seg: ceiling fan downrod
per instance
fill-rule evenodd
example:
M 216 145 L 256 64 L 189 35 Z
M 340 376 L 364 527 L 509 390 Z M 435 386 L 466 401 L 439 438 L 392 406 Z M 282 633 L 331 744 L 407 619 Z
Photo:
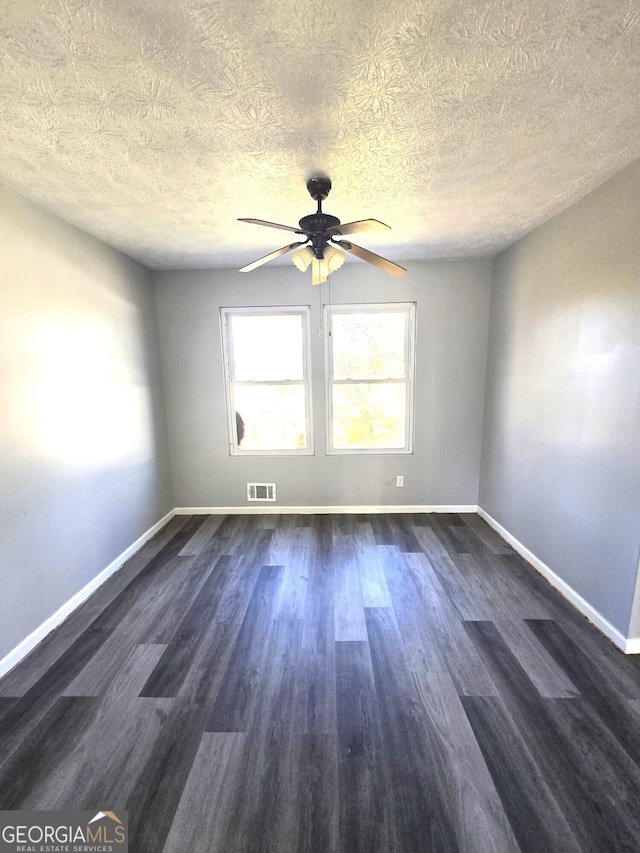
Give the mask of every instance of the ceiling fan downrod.
M 324 258 L 324 251 L 328 244 L 327 229 L 340 225 L 340 220 L 336 217 L 322 212 L 322 202 L 327 198 L 332 186 L 330 179 L 322 176 L 309 179 L 306 186 L 310 195 L 317 203 L 317 212 L 304 217 L 299 220 L 300 229 L 308 235 L 315 257 L 320 260 Z

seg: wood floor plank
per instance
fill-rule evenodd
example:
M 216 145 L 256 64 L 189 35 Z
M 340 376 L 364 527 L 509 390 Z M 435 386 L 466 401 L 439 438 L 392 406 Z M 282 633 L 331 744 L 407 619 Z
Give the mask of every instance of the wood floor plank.
M 66 697 L 56 700 L 48 710 L 31 730 L 29 738 L 24 740 L 9 754 L 3 752 L 4 760 L 0 765 L 0 810 L 15 810 L 21 808 L 36 789 L 43 788 L 56 792 L 50 782 L 51 771 L 56 769 L 61 761 L 74 750 L 78 734 L 88 730 L 96 717 L 98 700 L 91 698 Z
M 592 705 L 586 698 L 548 700 L 544 702 L 546 712 L 556 731 L 560 732 L 565 743 L 571 746 L 564 751 L 571 774 L 579 778 L 576 788 L 580 791 L 581 797 L 594 804 L 594 810 L 601 837 L 606 838 L 612 849 L 630 851 L 640 849 L 640 767 L 605 725 Z
M 222 839 L 229 830 L 228 824 L 231 818 L 229 811 L 229 789 L 234 785 L 243 752 L 245 733 L 204 733 L 168 836 L 164 848 L 165 853 L 227 853 L 228 848 L 223 845 Z
M 336 733 L 336 672 L 335 653 L 321 653 L 303 648 L 296 670 L 296 731 L 302 734 L 330 735 Z
M 356 549 L 352 537 L 343 534 L 334 536 L 334 557 L 335 577 L 334 605 L 335 641 L 366 641 L 367 637 L 364 609 Z
M 402 553 L 416 553 L 421 551 L 421 546 L 413 531 L 411 524 L 411 516 L 405 513 L 396 513 L 392 514 L 386 514 L 383 516 L 390 530 L 392 543 L 395 544 Z
M 139 778 L 125 806 L 129 810 L 131 844 L 134 850 L 152 853 L 163 848 L 193 763 L 213 704 L 228 665 L 240 627 L 234 623 L 212 623 L 205 634 L 178 694 L 171 706 L 167 720 L 149 753 Z
M 508 554 L 512 553 L 512 549 L 504 539 L 495 531 L 476 513 L 465 513 L 458 516 L 461 520 L 493 554 Z
M 440 655 L 445 662 L 459 693 L 463 695 L 495 695 L 496 689 L 483 662 L 473 644 L 466 633 L 456 611 L 428 560 L 424 554 L 405 554 L 404 559 L 409 573 L 413 580 L 416 592 L 422 606 L 421 613 L 424 625 L 434 644 L 438 647 Z
M 585 853 L 581 843 L 575 836 L 536 762 L 504 705 L 500 697 L 462 697 L 461 701 L 504 807 L 514 834 L 523 853 Z
M 216 533 L 225 520 L 226 515 L 208 515 L 202 524 L 185 544 L 178 554 L 178 556 L 197 556 L 207 549 Z
M 137 646 L 102 700 L 80 702 L 78 697 L 67 697 L 58 700 L 23 747 L 16 752 L 5 770 L 7 778 L 16 775 L 17 768 L 28 767 L 28 781 L 21 769 L 17 771 L 18 788 L 12 786 L 14 797 L 19 797 L 16 807 L 36 809 L 91 808 L 97 798 L 104 797 L 115 807 L 122 807 L 143 766 L 147 751 L 155 739 L 166 717 L 167 703 L 138 700 L 137 694 L 163 649 Z M 74 727 L 72 731 L 68 728 L 70 720 Z
M 211 623 L 215 621 L 221 602 L 230 582 L 234 579 L 233 557 L 223 556 L 217 559 L 215 565 L 209 573 L 197 596 L 183 617 L 174 635 L 143 688 L 140 695 L 150 697 L 175 697 L 188 674 L 189 667 Z
M 443 758 L 437 742 L 420 723 L 417 694 L 404 655 L 403 645 L 393 613 L 386 609 L 367 609 L 366 615 L 380 727 L 380 749 L 389 783 L 387 794 L 387 811 L 391 817 L 391 833 L 395 850 L 415 850 L 423 848 L 445 852 L 459 850 L 452 814 L 446 803 L 447 791 L 443 781 Z
M 461 592 L 448 592 L 448 596 L 459 615 L 462 621 L 492 621 L 504 614 L 503 603 L 501 599 L 495 595 L 491 585 L 484 576 L 470 553 L 458 553 L 453 561 L 457 572 L 463 577 L 467 587 Z M 438 572 L 438 576 L 442 584 L 442 572 L 446 571 L 447 563 L 446 558 L 434 557 L 428 557 L 431 564 Z
M 208 626 L 195 650 L 184 675 L 180 680 L 180 685 L 176 697 L 180 704 L 192 704 L 197 708 L 204 709 L 208 713 L 213 705 L 223 680 L 227 674 L 231 657 L 237 646 L 238 638 L 242 625 L 232 622 L 211 622 Z M 167 673 L 166 681 L 176 682 L 176 678 Z
M 446 664 L 440 650 L 436 637 L 430 636 L 424 617 L 423 608 L 404 557 L 395 546 L 378 546 L 399 629 L 403 642 L 408 665 L 412 671 L 434 672 L 446 670 Z
M 422 551 L 427 557 L 430 564 L 436 573 L 449 598 L 458 610 L 462 619 L 472 619 L 477 610 L 477 594 L 458 567 L 447 550 L 431 528 L 414 526 L 414 531 L 420 543 Z
M 195 558 L 176 558 L 175 562 L 168 561 L 158 572 L 153 582 L 154 594 L 144 593 L 131 600 L 130 609 L 113 630 L 112 634 L 104 645 L 68 688 L 64 695 L 101 695 L 123 663 L 135 644 L 167 644 L 172 640 L 185 612 L 199 593 L 212 569 L 209 558 Z
M 429 517 L 429 527 L 435 536 L 440 542 L 454 563 L 456 555 L 462 553 L 467 553 L 469 549 L 465 541 L 460 534 L 464 533 L 464 529 L 459 527 L 454 527 L 449 524 L 445 515 L 438 513 L 432 513 Z
M 383 566 L 370 523 L 357 523 L 354 538 L 363 605 L 365 608 L 372 607 L 392 607 L 391 599 L 387 584 Z
M 337 735 L 313 734 L 301 735 L 297 752 L 300 760 L 299 777 L 299 794 L 297 800 L 297 807 L 299 819 L 297 849 L 296 853 L 337 853 L 340 849 L 339 842 L 338 761 Z
M 55 768 L 40 785 L 32 785 L 29 795 L 22 802 L 22 808 L 42 810 L 72 809 L 90 809 L 96 802 L 107 801 L 115 809 L 123 808 L 141 773 L 148 753 L 155 742 L 166 719 L 172 700 L 154 699 L 135 699 L 125 703 L 121 698 L 113 705 L 100 707 L 90 727 L 79 740 L 76 733 L 77 747 L 62 761 L 58 755 L 54 760 Z
M 205 516 L 188 518 L 184 525 L 155 556 L 151 558 L 136 576 L 96 617 L 91 626 L 94 629 L 114 630 L 130 615 L 132 609 L 159 592 L 163 577 L 167 583 L 176 562 L 177 555 L 184 545 L 203 523 Z M 191 564 L 186 561 L 185 566 Z
M 314 550 L 310 556 L 307 595 L 305 599 L 303 643 L 305 649 L 321 654 L 333 654 L 335 639 L 335 579 L 337 567 L 332 559 L 324 559 L 316 539 Z
M 231 573 L 225 577 L 219 601 L 216 606 L 215 621 L 242 623 L 252 598 L 260 573 L 262 549 L 259 549 L 258 563 L 252 564 L 251 558 L 244 556 L 231 556 L 229 566 Z
M 113 681 L 102 700 L 96 704 L 94 717 L 89 728 L 79 728 L 75 735 L 75 747 L 65 756 L 58 754 L 49 777 L 39 786 L 34 784 L 21 805 L 26 808 L 45 809 L 91 807 L 94 801 L 104 796 L 114 807 L 122 808 L 140 773 L 148 750 L 155 740 L 169 710 L 168 702 L 153 702 L 138 699 L 138 693 L 161 655 L 164 647 L 148 646 L 135 646 Z
M 368 642 L 338 642 L 336 646 L 338 754 L 339 812 L 339 849 L 355 853 L 369 853 L 374 850 L 383 853 L 394 853 L 393 839 L 390 835 L 391 830 L 390 815 L 385 806 L 385 792 L 388 788 L 380 746 L 380 736 L 376 695 Z
M 388 514 L 377 513 L 371 516 L 370 523 L 376 544 L 390 546 L 397 546 L 395 537 L 390 525 Z
M 493 621 L 508 646 L 535 686 L 542 697 L 549 698 L 577 698 L 581 693 L 563 669 L 546 650 L 527 626 L 524 620 L 514 618 L 510 619 L 501 618 Z
M 616 695 L 633 700 L 640 700 L 640 655 L 625 655 L 606 637 L 593 627 L 589 620 L 552 590 L 550 597 L 550 605 L 553 609 L 554 615 L 553 619 L 573 641 L 591 659 L 594 670 L 604 675 Z
M 303 619 L 301 656 L 296 671 L 297 730 L 302 734 L 336 734 L 336 673 L 335 650 L 335 624 L 333 602 L 335 568 L 331 562 L 323 560 L 315 540 L 309 558 L 308 585 Z
M 599 717 L 633 759 L 640 767 L 640 728 L 634 715 L 630 713 L 621 696 L 616 696 L 614 683 L 608 678 L 606 673 L 594 673 L 591 662 L 573 641 L 554 621 L 544 620 L 527 621 L 530 629 L 583 695 L 597 711 Z
M 49 667 L 35 684 L 22 696 L 6 707 L 0 720 L 0 762 L 10 757 L 15 750 L 29 737 L 32 730 L 51 709 L 67 685 L 71 683 L 110 635 L 110 631 L 88 629 L 83 632 L 67 650 Z
M 536 609 L 538 616 L 533 618 L 556 618 L 559 608 L 566 613 L 578 614 L 574 607 L 560 595 L 540 573 L 522 559 L 519 554 L 511 551 L 511 553 L 499 555 L 494 562 L 499 576 L 505 573 L 512 585 L 515 583 L 521 592 L 526 591 L 529 600 Z M 580 620 L 585 618 L 580 615 Z
M 267 643 L 272 621 L 272 610 L 282 578 L 283 570 L 281 566 L 263 566 L 260 572 L 224 677 L 212 708 L 206 731 L 245 731 L 251 716 L 266 658 Z
M 124 659 L 114 656 L 116 665 L 112 669 L 106 667 L 103 652 L 106 646 L 109 651 L 107 641 L 78 676 L 61 692 L 61 696 L 104 696 L 115 692 L 132 693 L 137 696 L 151 672 L 157 665 L 167 646 L 158 644 L 133 645 Z M 106 671 L 107 677 L 103 676 Z
M 521 619 L 534 618 L 549 618 L 551 614 L 548 604 L 542 597 L 533 594 L 528 583 L 522 583 L 521 578 L 516 571 L 504 571 L 503 557 L 498 558 L 469 530 L 465 528 L 466 536 L 470 542 L 466 559 L 472 564 L 474 573 L 482 577 L 484 585 L 492 599 L 501 603 L 502 614 L 516 616 Z
M 422 708 L 425 737 L 433 742 L 432 753 L 440 756 L 439 779 L 461 852 L 479 849 L 501 853 L 519 853 L 520 849 L 515 839 L 512 829 L 452 680 L 448 673 L 414 674 L 417 692 Z
M 302 624 L 298 621 L 273 620 L 268 639 L 266 658 L 262 678 L 245 738 L 241 772 L 237 775 L 229 807 L 230 821 L 220 840 L 221 848 L 226 851 L 262 851 L 281 850 L 285 853 L 297 851 L 299 821 L 297 814 L 299 759 L 297 748 L 300 742 L 294 733 L 295 693 L 295 668 L 301 649 Z
M 288 544 L 284 547 L 280 546 L 274 549 L 273 541 L 271 548 L 272 559 L 275 565 L 283 565 L 284 573 L 278 599 L 274 612 L 274 619 L 302 619 L 304 615 L 306 598 L 308 590 L 309 572 L 309 563 L 311 554 L 309 528 L 296 526 L 287 533 Z M 274 540 L 277 541 L 278 529 L 274 533 Z
M 543 700 L 495 627 L 490 623 L 466 623 L 466 628 L 482 652 L 508 711 L 533 757 L 572 831 L 584 851 L 600 851 L 609 848 L 612 838 L 617 839 L 614 849 L 632 850 L 640 846 L 640 823 L 636 826 L 632 820 L 622 822 L 616 808 L 596 793 L 599 788 L 585 771 L 585 759 L 579 743 L 566 726 L 560 725 L 558 716 L 552 712 L 557 703 L 577 702 L 581 700 Z M 600 722 L 600 728 L 604 734 L 607 728 Z
M 18 697 L 0 697 L 0 719 L 7 713 L 16 702 Z

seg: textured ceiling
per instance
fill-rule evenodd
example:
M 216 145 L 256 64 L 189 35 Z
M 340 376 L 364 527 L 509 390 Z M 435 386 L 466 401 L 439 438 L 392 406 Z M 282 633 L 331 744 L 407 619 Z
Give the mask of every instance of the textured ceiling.
M 2 0 L 0 4 L 0 181 L 151 267 L 236 266 L 290 241 L 277 231 L 237 222 L 237 217 L 255 217 L 292 224 L 315 208 L 304 183 L 313 173 L 326 172 L 335 186 L 324 208 L 344 221 L 374 216 L 394 227 L 382 236 L 363 236 L 360 243 L 397 260 L 492 255 L 640 155 L 640 9 L 636 0 L 502 0 L 301 0 Z

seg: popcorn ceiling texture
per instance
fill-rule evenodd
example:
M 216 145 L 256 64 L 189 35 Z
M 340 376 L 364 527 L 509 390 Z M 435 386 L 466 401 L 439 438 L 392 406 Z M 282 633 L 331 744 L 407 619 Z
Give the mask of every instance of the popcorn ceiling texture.
M 153 268 L 239 265 L 288 242 L 279 232 L 236 222 L 236 217 L 256 217 L 292 224 L 315 208 L 304 186 L 311 173 L 327 172 L 335 186 L 324 208 L 344 221 L 375 216 L 395 229 L 381 236 L 363 236 L 360 242 L 396 260 L 492 255 L 594 187 L 640 155 L 640 8 L 636 0 L 552 0 L 469 2 L 462 0 L 179 0 L 3 0 L 0 21 L 0 181 Z

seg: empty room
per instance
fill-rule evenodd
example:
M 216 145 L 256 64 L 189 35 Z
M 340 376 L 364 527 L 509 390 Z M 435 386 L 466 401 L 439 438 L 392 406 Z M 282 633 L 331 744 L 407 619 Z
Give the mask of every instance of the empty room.
M 0 851 L 148 853 L 607 853 L 640 851 L 640 10 L 634 0 L 539 2 L 243 0 L 2 0 L 0 26 Z

